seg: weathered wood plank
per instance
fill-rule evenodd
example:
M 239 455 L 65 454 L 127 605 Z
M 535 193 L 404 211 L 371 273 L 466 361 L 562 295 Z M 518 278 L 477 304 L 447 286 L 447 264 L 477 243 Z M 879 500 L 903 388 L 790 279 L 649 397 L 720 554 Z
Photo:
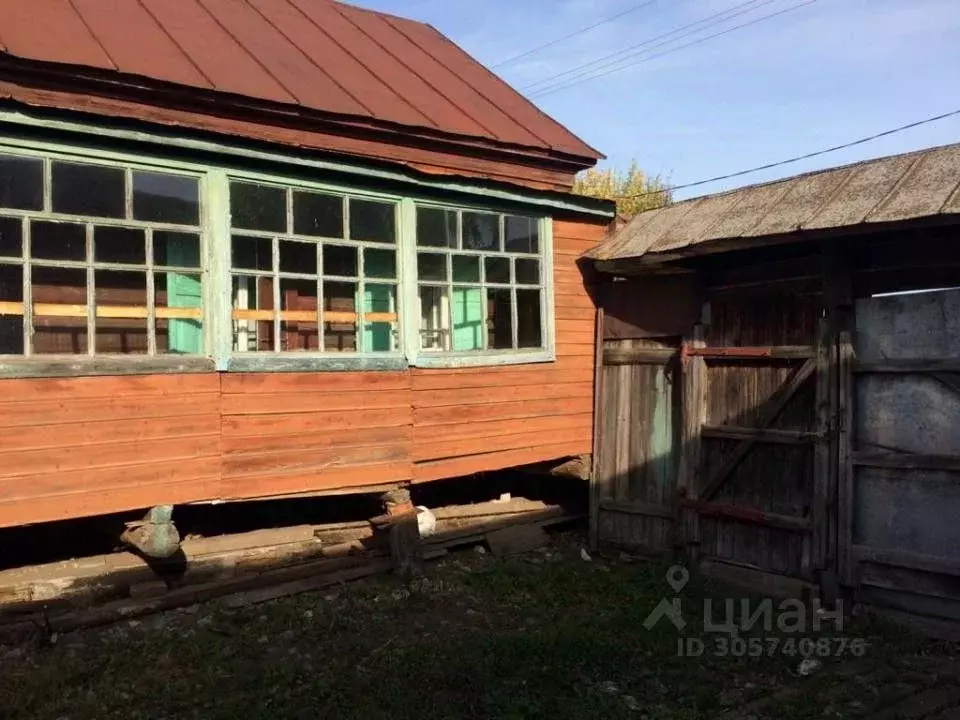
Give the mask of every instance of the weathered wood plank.
M 631 348 L 607 348 L 603 350 L 602 360 L 605 365 L 656 364 L 664 364 L 669 362 L 677 356 L 677 350 L 673 348 L 657 348 L 633 347 Z
M 840 577 L 843 583 L 849 586 L 854 583 L 854 565 L 852 553 L 855 488 L 855 469 L 851 461 L 852 441 L 851 435 L 854 423 L 854 377 L 852 369 L 855 359 L 851 331 L 842 329 L 839 335 L 838 358 L 838 418 L 837 447 L 838 480 L 837 503 L 837 561 Z
M 811 584 L 798 579 L 714 560 L 706 560 L 700 564 L 700 572 L 706 577 L 754 592 L 764 597 L 806 599 L 814 593 L 815 587 Z
M 928 373 L 960 373 L 960 359 L 952 358 L 938 358 L 936 359 L 891 359 L 880 361 L 861 361 L 854 364 L 853 372 L 860 374 L 888 374 L 915 373 L 919 374 Z
M 604 445 L 602 414 L 603 410 L 604 354 L 603 346 L 604 326 L 604 309 L 600 307 L 596 310 L 595 331 L 595 342 L 594 395 L 594 400 L 592 424 L 592 458 L 590 476 L 589 538 L 590 550 L 597 551 L 599 547 L 599 520 L 600 500 L 602 495 L 601 480 L 601 463 L 600 456 Z
M 681 349 L 681 446 L 675 516 L 684 520 L 675 528 L 678 544 L 687 548 L 692 560 L 697 561 L 701 539 L 699 517 L 695 512 L 682 513 L 680 502 L 684 499 L 695 502 L 700 496 L 700 479 L 702 470 L 701 449 L 703 425 L 706 421 L 708 383 L 706 361 L 690 351 L 701 350 L 705 344 L 705 327 L 698 323 L 693 329 L 692 337 L 685 339 Z
M 693 508 L 699 515 L 727 519 L 741 522 L 795 531 L 806 532 L 812 532 L 812 522 L 810 518 L 784 515 L 747 507 L 726 503 L 686 500 L 684 505 Z
M 725 425 L 705 425 L 702 429 L 703 438 L 742 440 L 753 439 L 760 443 L 771 443 L 793 445 L 806 445 L 816 442 L 820 436 L 817 432 L 768 428 L 764 429 Z
M 675 519 L 675 513 L 673 505 L 659 505 L 637 501 L 621 501 L 606 499 L 599 502 L 599 510 L 606 512 L 612 512 L 645 517 L 659 518 L 672 521 Z
M 446 459 L 415 464 L 413 471 L 413 481 L 417 483 L 513 467 L 580 454 L 589 451 L 590 439 L 588 435 L 582 443 L 571 443 L 547 444 L 534 447 L 497 452 L 486 453 L 463 457 Z
M 764 410 L 759 419 L 758 427 L 765 430 L 780 414 L 799 389 L 814 373 L 816 369 L 816 360 L 808 359 L 795 371 Z M 756 443 L 756 439 L 752 438 L 743 441 L 731 455 L 724 464 L 713 473 L 705 484 L 700 494 L 701 498 L 705 500 L 711 499 L 730 475 L 743 460 Z
M 816 357 L 816 348 L 811 346 L 763 346 L 741 347 L 705 347 L 699 348 L 689 348 L 690 354 L 704 358 L 738 360 L 742 359 L 746 360 L 770 358 L 775 359 L 810 359 Z
M 811 540 L 811 559 L 812 567 L 819 571 L 824 569 L 824 564 L 827 554 L 828 534 L 827 509 L 831 502 L 829 495 L 830 491 L 831 458 L 829 437 L 832 388 L 831 357 L 832 350 L 831 333 L 831 321 L 827 318 L 821 318 L 818 323 L 816 369 L 816 394 L 815 399 L 817 440 L 814 449 L 814 470 L 812 508 L 813 534 Z M 804 573 L 805 577 L 810 574 L 808 566 Z
M 960 457 L 956 456 L 903 453 L 894 453 L 858 451 L 852 454 L 852 463 L 856 466 L 861 466 L 913 470 L 939 470 L 960 472 Z M 909 482 L 909 477 L 904 479 Z

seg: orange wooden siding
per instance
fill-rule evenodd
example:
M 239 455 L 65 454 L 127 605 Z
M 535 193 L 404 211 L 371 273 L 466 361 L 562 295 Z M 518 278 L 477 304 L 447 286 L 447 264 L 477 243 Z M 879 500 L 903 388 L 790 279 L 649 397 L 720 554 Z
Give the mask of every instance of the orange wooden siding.
M 160 376 L 53 379 L 12 379 L 0 381 L 0 527 L 108 513 L 164 502 L 179 503 L 218 496 L 220 469 L 220 378 L 216 375 L 164 375 Z
M 0 527 L 103 514 L 167 503 L 248 498 L 410 481 L 423 482 L 591 452 L 594 366 L 594 308 L 574 262 L 580 254 L 601 239 L 602 226 L 559 222 L 554 227 L 556 290 L 557 361 L 553 363 L 482 368 L 362 373 L 209 374 L 0 380 Z

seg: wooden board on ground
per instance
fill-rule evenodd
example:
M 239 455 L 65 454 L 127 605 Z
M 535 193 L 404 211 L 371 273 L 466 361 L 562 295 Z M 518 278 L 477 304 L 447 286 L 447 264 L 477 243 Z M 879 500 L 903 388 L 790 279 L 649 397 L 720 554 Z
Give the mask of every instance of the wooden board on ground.
M 486 534 L 486 541 L 492 553 L 499 557 L 526 552 L 543 546 L 548 540 L 547 534 L 539 525 L 531 524 L 523 524 L 495 530 Z

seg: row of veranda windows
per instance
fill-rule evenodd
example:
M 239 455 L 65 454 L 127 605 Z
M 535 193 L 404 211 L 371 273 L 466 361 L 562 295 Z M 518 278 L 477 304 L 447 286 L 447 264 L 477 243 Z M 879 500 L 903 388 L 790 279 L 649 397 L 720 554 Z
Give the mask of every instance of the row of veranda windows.
M 416 205 L 415 291 L 404 301 L 397 201 L 238 180 L 230 182 L 230 266 L 214 277 L 205 258 L 203 225 L 204 205 L 199 177 L 118 165 L 93 164 L 53 158 L 0 154 L 0 355 L 209 354 L 207 284 L 230 287 L 230 346 L 233 353 L 396 353 L 401 350 L 402 310 L 419 316 L 418 351 L 425 354 L 521 351 L 544 348 L 545 284 L 540 220 L 532 217 L 421 205 Z

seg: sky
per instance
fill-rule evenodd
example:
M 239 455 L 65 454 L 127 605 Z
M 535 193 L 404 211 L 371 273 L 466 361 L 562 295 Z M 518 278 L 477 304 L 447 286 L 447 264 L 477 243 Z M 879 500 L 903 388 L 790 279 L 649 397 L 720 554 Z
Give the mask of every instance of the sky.
M 647 0 L 644 7 L 556 45 L 506 64 L 515 56 L 640 5 L 643 0 L 351 0 L 354 4 L 430 23 L 538 104 L 541 108 L 609 158 L 601 164 L 625 169 L 634 158 L 643 170 L 672 184 L 686 184 L 815 151 L 960 108 L 960 0 L 749 0 Z M 947 143 L 960 142 L 960 115 L 845 150 L 736 179 L 678 192 L 678 198 L 700 195 L 822 168 Z M 549 78 L 638 44 L 631 67 L 551 92 L 544 91 L 560 82 Z M 797 8 L 683 49 L 679 46 L 789 8 Z M 709 17 L 725 12 L 726 21 L 708 28 Z M 687 31 L 678 28 L 703 20 Z

